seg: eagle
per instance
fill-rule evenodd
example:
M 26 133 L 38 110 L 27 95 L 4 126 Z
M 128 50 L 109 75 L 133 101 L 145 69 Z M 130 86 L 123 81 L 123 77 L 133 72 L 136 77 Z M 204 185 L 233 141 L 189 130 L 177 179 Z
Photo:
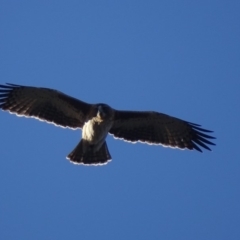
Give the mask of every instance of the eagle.
M 111 158 L 106 142 L 106 138 L 109 133 L 116 138 L 135 143 L 138 142 L 160 145 L 173 148 L 195 150 L 202 152 L 201 147 L 208 150 L 211 150 L 208 145 L 216 145 L 209 140 L 216 138 L 208 134 L 212 132 L 203 128 L 200 125 L 161 113 L 153 111 L 127 111 L 117 110 L 104 103 L 90 104 L 74 98 L 54 89 L 26 86 L 7 83 L 4 85 L 0 85 L 0 108 L 5 111 L 21 116 L 30 117 L 56 125 L 64 128 L 77 129 L 82 129 L 82 138 L 78 144 L 67 157 L 72 163 L 88 165 L 103 165 L 109 162 Z

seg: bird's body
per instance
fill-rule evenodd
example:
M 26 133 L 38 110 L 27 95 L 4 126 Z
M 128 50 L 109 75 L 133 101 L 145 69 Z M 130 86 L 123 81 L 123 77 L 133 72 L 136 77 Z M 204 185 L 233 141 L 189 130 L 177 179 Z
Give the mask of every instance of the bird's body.
M 103 143 L 108 133 L 111 128 L 113 123 L 112 119 L 106 118 L 104 118 L 101 114 L 100 112 L 101 110 L 103 115 L 104 113 L 102 109 L 102 104 L 100 104 L 95 107 L 98 109 L 98 112 L 96 116 L 94 116 L 87 121 L 85 123 L 82 130 L 82 139 L 88 140 L 87 141 L 91 144 L 95 144 L 99 145 L 99 144 Z M 109 109 L 112 109 L 109 107 L 108 105 Z
M 82 138 L 79 144 L 76 149 L 72 152 L 77 152 L 82 154 L 80 157 L 78 153 L 75 157 L 71 152 L 68 156 L 69 159 L 76 163 L 78 163 L 78 158 L 86 159 L 85 161 L 90 158 L 95 160 L 95 157 L 99 162 L 99 150 L 104 146 L 102 150 L 103 154 L 104 154 L 107 147 L 106 144 L 105 140 L 111 127 L 112 127 L 113 121 L 105 116 L 104 114 L 105 114 L 102 109 L 103 104 L 99 104 L 93 109 L 98 111 L 97 112 L 93 111 L 93 117 L 86 121 L 82 129 Z M 103 161 L 107 161 L 111 159 L 110 153 L 109 153 L 107 149 L 106 158 L 103 157 Z M 111 109 L 110 106 L 109 109 Z
M 215 145 L 207 139 L 213 139 L 215 138 L 207 134 L 212 131 L 203 129 L 198 125 L 161 113 L 144 111 L 122 111 L 116 110 L 105 104 L 90 104 L 71 97 L 58 91 L 52 89 L 31 87 L 10 84 L 6 85 L 0 85 L 0 107 L 2 109 L 21 116 L 32 117 L 63 127 L 75 129 L 82 128 L 82 139 L 73 151 L 66 157 L 71 161 L 78 164 L 97 165 L 105 164 L 112 159 L 107 147 L 106 138 L 109 132 L 116 138 L 122 139 L 131 142 L 142 142 L 150 144 L 159 144 L 170 147 L 184 149 L 195 149 L 201 152 L 200 146 L 206 149 L 211 150 L 207 145 Z

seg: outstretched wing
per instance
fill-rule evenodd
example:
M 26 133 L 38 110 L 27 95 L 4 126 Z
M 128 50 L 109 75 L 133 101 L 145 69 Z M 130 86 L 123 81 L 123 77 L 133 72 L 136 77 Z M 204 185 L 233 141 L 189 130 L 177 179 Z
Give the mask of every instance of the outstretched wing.
M 173 117 L 161 113 L 155 112 L 148 112 L 120 111 L 116 110 L 113 125 L 109 132 L 114 135 L 114 137 L 126 140 L 126 141 L 135 142 L 139 141 L 141 142 L 145 142 L 149 144 L 160 144 L 164 146 L 169 147 L 184 149 L 195 149 L 201 152 L 200 146 L 206 149 L 211 150 L 207 145 L 215 145 L 215 144 L 206 139 L 215 139 L 215 138 L 206 134 L 212 132 L 208 130 L 202 129 L 199 125 L 192 123 Z
M 51 123 L 59 126 L 73 128 L 82 128 L 86 118 L 86 116 L 90 109 L 91 105 L 71 97 L 60 92 L 52 89 L 44 88 L 39 88 L 26 86 L 22 86 L 13 84 L 8 84 L 6 85 L 0 85 L 0 108 L 20 116 L 31 117 Z

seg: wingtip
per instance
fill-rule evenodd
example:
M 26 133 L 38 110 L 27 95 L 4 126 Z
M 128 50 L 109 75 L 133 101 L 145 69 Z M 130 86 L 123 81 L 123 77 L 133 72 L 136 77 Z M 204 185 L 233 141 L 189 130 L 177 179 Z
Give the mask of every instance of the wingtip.
M 14 87 L 21 87 L 21 85 L 10 83 L 5 83 L 8 85 Z
M 7 90 L 10 90 L 14 88 L 21 87 L 21 85 L 14 84 L 10 83 L 5 83 L 5 86 L 4 84 L 0 84 L 0 88 L 3 88 Z

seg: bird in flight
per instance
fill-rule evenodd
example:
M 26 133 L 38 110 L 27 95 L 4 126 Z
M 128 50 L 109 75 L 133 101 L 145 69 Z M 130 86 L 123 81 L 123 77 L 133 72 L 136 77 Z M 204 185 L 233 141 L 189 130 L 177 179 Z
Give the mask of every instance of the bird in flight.
M 102 165 L 107 163 L 112 159 L 106 143 L 106 138 L 108 133 L 117 138 L 130 142 L 138 142 L 161 145 L 168 147 L 183 149 L 195 150 L 202 152 L 201 147 L 208 150 L 211 150 L 208 145 L 216 145 L 208 139 L 215 139 L 215 137 L 208 135 L 211 131 L 204 129 L 199 125 L 170 116 L 162 113 L 151 111 L 122 111 L 114 109 L 106 104 L 91 104 L 84 102 L 53 89 L 25 86 L 13 84 L 8 84 L 4 85 L 0 85 L 0 108 L 20 116 L 30 117 L 66 128 L 77 129 L 82 129 L 82 138 L 76 147 L 67 157 L 72 162 L 76 164 L 95 165 Z

